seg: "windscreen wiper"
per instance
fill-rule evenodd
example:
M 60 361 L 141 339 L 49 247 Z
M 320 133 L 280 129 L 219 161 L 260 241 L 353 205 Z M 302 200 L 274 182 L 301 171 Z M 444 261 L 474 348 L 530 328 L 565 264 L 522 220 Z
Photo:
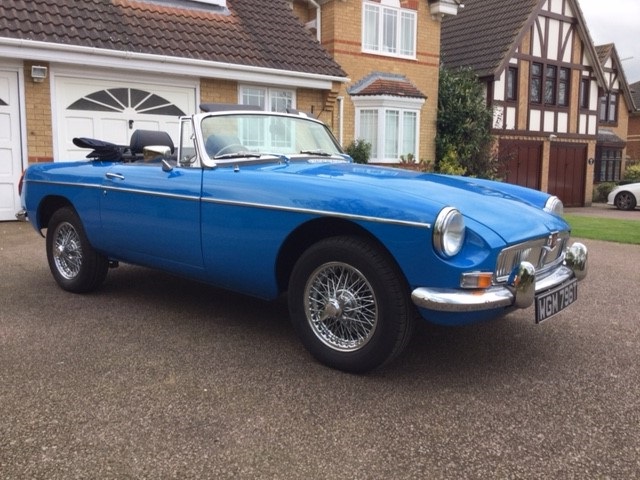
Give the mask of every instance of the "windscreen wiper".
M 330 157 L 334 155 L 333 154 L 320 149 L 315 149 L 317 150 L 303 150 L 298 153 L 302 154 L 306 154 L 322 156 Z
M 263 155 L 261 153 L 252 151 L 240 151 L 236 152 L 232 152 L 224 154 L 217 155 L 212 158 L 215 160 L 231 159 L 240 158 L 259 158 Z

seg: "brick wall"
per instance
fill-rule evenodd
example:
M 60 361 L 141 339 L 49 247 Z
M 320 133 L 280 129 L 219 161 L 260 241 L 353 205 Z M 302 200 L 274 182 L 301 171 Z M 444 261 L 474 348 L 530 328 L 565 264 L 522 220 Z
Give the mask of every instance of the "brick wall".
M 628 163 L 640 163 L 640 112 L 631 115 L 628 122 L 627 152 L 627 156 L 629 161 Z
M 25 105 L 27 136 L 28 156 L 29 163 L 46 162 L 53 161 L 52 113 L 51 106 L 50 75 L 42 82 L 38 83 L 32 81 L 31 76 L 31 67 L 36 63 L 28 61 L 24 61 L 25 97 Z M 50 67 L 47 63 L 37 62 L 37 65 Z
M 349 144 L 355 137 L 355 107 L 346 91 L 348 87 L 375 71 L 405 75 L 427 98 L 421 110 L 420 123 L 420 159 L 435 160 L 435 145 L 440 42 L 440 23 L 432 18 L 426 1 L 410 4 L 418 10 L 417 41 L 417 58 L 412 60 L 362 53 L 361 46 L 362 1 L 347 2 L 335 0 L 322 5 L 322 44 L 349 75 L 350 82 L 341 86 L 336 95 L 344 97 L 344 114 L 343 121 L 344 145 Z M 333 112 L 333 124 L 337 129 L 336 111 Z
M 201 103 L 227 103 L 238 104 L 238 83 L 235 81 L 215 79 L 200 79 L 200 99 Z

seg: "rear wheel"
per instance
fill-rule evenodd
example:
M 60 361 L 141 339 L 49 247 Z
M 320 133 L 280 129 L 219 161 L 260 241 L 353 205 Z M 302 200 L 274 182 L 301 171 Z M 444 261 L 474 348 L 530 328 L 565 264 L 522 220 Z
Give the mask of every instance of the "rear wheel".
M 65 207 L 56 211 L 51 218 L 48 225 L 46 237 L 46 249 L 49 266 L 54 278 L 60 287 L 65 290 L 77 293 L 84 293 L 97 289 L 103 282 L 106 277 L 108 269 L 108 259 L 94 250 L 87 238 L 80 220 L 76 212 L 70 207 Z
M 636 205 L 636 198 L 632 193 L 628 192 L 621 192 L 616 195 L 614 202 L 616 207 L 621 210 L 631 210 L 635 209 Z
M 392 359 L 399 354 L 409 341 L 413 328 L 414 312 L 405 283 L 396 266 L 381 249 L 358 238 L 350 237 L 336 237 L 321 241 L 307 250 L 296 263 L 290 279 L 289 290 L 289 309 L 294 326 L 304 345 L 316 359 L 333 368 L 356 373 L 368 371 Z

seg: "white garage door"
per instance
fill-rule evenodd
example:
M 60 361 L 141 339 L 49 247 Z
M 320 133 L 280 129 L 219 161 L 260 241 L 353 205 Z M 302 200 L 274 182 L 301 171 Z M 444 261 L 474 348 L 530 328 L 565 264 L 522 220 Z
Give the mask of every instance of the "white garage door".
M 0 221 L 15 220 L 15 214 L 20 208 L 18 190 L 18 185 L 22 170 L 22 157 L 19 114 L 18 71 L 0 70 Z
M 88 150 L 77 148 L 72 142 L 73 137 L 83 137 L 94 138 L 122 145 L 127 145 L 134 130 L 141 129 L 167 131 L 177 143 L 179 116 L 193 113 L 196 107 L 196 86 L 168 86 L 126 81 L 113 81 L 56 76 L 55 80 L 57 127 L 55 160 L 76 160 L 85 158 Z

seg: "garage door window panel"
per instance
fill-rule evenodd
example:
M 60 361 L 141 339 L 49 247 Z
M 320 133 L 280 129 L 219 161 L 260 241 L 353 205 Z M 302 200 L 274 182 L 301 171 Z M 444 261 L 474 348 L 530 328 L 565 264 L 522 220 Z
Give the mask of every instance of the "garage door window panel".
M 137 89 L 125 88 L 113 88 L 94 92 L 72 103 L 68 108 L 69 110 L 92 111 L 101 111 L 124 112 L 129 109 L 137 113 L 158 115 L 175 116 L 184 116 L 185 114 L 181 109 L 159 95 Z

